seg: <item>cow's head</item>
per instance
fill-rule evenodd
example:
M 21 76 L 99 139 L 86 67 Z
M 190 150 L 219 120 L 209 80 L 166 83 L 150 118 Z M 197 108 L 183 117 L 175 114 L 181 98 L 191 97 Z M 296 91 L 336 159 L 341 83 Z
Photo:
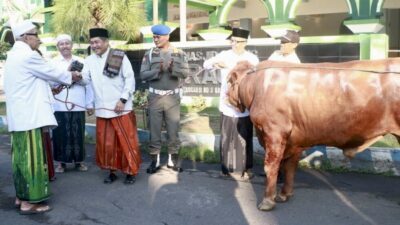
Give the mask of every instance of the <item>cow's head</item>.
M 250 72 L 254 71 L 254 66 L 252 65 L 247 61 L 241 61 L 237 63 L 237 64 L 231 71 L 228 76 L 227 81 L 228 79 L 228 92 L 227 92 L 229 103 L 236 108 L 241 112 L 244 112 L 246 108 L 245 107 L 242 103 L 239 96 L 239 89 L 240 83 L 245 76 Z

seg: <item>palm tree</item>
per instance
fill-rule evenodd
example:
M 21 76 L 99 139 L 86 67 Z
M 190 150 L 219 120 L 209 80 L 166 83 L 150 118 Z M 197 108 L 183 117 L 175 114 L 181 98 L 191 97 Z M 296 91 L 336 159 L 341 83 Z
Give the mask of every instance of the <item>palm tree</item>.
M 71 0 L 67 1 L 63 0 L 54 0 L 52 26 L 55 33 L 67 33 L 72 35 L 74 40 L 80 40 L 83 36 L 86 40 L 88 36 L 88 30 L 93 27 L 101 27 L 109 29 L 113 39 L 122 39 L 128 41 L 137 38 L 140 34 L 139 28 L 144 25 L 146 20 L 143 7 L 143 0 Z
M 17 1 L 13 0 L 5 0 L 1 3 L 3 8 L 1 10 L 3 15 L 1 15 L 1 19 L 4 20 L 8 20 L 8 19 L 12 20 L 11 24 L 12 23 L 18 22 L 27 19 L 31 19 L 36 21 L 37 22 L 43 22 L 42 14 L 44 9 L 42 5 L 37 1 L 32 2 L 32 1 L 21 0 Z

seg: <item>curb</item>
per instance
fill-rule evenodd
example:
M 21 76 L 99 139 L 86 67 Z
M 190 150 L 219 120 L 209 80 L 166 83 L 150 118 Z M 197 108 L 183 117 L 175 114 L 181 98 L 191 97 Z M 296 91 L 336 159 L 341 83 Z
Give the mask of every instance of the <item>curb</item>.
M 342 150 L 334 147 L 320 146 L 315 146 L 303 152 L 303 158 L 298 164 L 317 168 L 325 166 L 327 168 L 335 170 L 345 170 L 374 173 L 386 173 L 391 175 L 400 176 L 400 149 L 392 148 L 385 148 L 371 147 L 358 154 L 352 159 L 347 158 L 343 155 Z M 219 151 L 219 147 L 220 135 L 189 133 L 180 132 L 179 135 L 182 146 L 203 146 L 212 151 Z M 146 130 L 138 129 L 139 142 L 149 142 L 149 132 Z M 254 153 L 261 155 L 264 155 L 264 150 L 259 143 L 257 138 L 253 138 L 253 145 Z M 95 140 L 95 124 L 86 124 L 86 134 Z M 166 133 L 164 132 L 162 136 L 164 142 L 166 139 Z
M 345 170 L 374 173 L 386 173 L 390 175 L 400 176 L 400 149 L 392 148 L 387 148 L 371 147 L 358 154 L 352 159 L 347 158 L 342 154 L 342 150 L 334 147 L 320 146 L 315 146 L 303 152 L 303 158 L 300 162 L 300 165 L 319 168 L 324 166 L 330 169 Z M 187 133 L 180 132 L 179 135 L 182 145 L 183 146 L 203 146 L 212 151 L 219 151 L 219 145 L 220 135 L 207 134 Z M 95 140 L 95 125 L 87 123 L 85 127 L 85 135 L 94 140 Z M 138 129 L 139 142 L 149 142 L 149 132 L 146 130 Z M 262 155 L 264 154 L 264 150 L 260 145 L 257 138 L 253 138 L 254 153 Z M 6 116 L 0 116 L 0 127 L 8 126 Z M 163 140 L 166 140 L 166 133 L 162 133 Z

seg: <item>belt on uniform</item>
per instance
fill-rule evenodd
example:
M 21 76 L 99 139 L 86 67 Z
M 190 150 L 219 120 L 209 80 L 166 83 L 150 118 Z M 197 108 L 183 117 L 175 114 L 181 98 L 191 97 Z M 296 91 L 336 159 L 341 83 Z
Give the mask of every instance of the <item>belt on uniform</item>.
M 180 89 L 178 88 L 171 90 L 163 90 L 155 89 L 151 87 L 149 87 L 149 92 L 152 93 L 159 95 L 167 95 L 178 94 L 180 91 Z

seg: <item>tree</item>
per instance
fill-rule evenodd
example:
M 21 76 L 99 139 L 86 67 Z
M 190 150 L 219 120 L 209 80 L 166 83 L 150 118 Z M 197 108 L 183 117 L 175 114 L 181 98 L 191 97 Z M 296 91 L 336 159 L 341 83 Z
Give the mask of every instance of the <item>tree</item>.
M 0 5 L 2 8 L 0 11 L 3 15 L 0 15 L 0 20 L 3 24 L 4 23 L 9 20 L 11 20 L 10 23 L 15 23 L 26 19 L 30 19 L 35 21 L 38 22 L 43 22 L 42 14 L 44 9 L 40 1 L 17 0 L 4 0 Z
M 9 51 L 11 49 L 11 45 L 8 43 L 0 41 L 0 60 L 4 60 L 6 59 L 6 55 L 7 51 Z
M 52 24 L 53 30 L 57 33 L 67 33 L 71 35 L 74 40 L 79 40 L 83 37 L 88 40 L 88 30 L 93 27 L 102 27 L 108 29 L 114 39 L 122 39 L 128 41 L 137 38 L 140 34 L 140 27 L 145 24 L 145 18 L 143 6 L 143 0 L 71 0 L 67 1 L 63 0 L 54 0 Z

